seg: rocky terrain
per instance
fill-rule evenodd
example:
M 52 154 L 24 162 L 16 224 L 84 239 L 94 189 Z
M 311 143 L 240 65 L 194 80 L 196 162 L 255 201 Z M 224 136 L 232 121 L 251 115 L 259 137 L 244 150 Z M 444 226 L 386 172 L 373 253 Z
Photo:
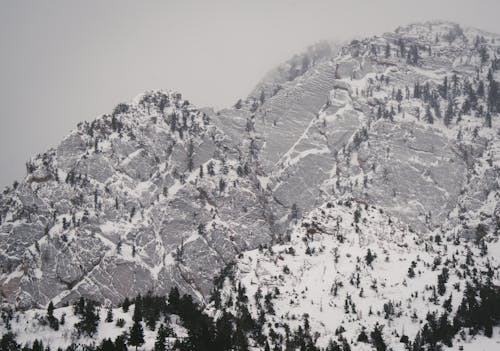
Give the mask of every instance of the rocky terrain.
M 151 311 L 151 293 L 136 298 L 132 307 L 127 299 L 120 307 L 102 306 L 94 311 L 97 320 L 94 330 L 82 330 L 88 312 L 78 312 L 81 302 L 54 310 L 34 309 L 23 312 L 2 312 L 3 327 L 10 332 L 3 336 L 0 345 L 8 345 L 9 336 L 14 335 L 17 343 L 36 350 L 41 344 L 64 350 L 122 350 L 125 342 L 134 347 L 133 331 L 138 322 L 143 326 L 141 350 L 307 350 L 311 351 L 384 350 L 494 350 L 500 342 L 500 291 L 498 287 L 500 260 L 500 243 L 496 234 L 490 233 L 470 241 L 455 235 L 433 235 L 424 237 L 412 230 L 410 226 L 376 207 L 356 201 L 340 200 L 322 205 L 293 225 L 290 240 L 285 243 L 248 251 L 239 255 L 236 261 L 222 269 L 215 279 L 215 285 L 202 310 L 209 323 L 193 323 L 187 314 L 173 307 L 178 299 L 171 291 L 167 298 L 161 296 L 159 301 L 168 301 L 168 308 L 161 302 L 155 302 Z M 165 339 L 165 325 L 169 331 Z M 161 342 L 169 347 L 162 349 Z
M 311 324 L 326 337 L 318 342 L 325 347 L 332 333 L 343 322 L 359 328 L 376 322 L 376 317 L 365 319 L 369 305 L 378 308 L 395 297 L 395 288 L 404 282 L 411 260 L 422 259 L 427 269 L 434 258 L 447 252 L 441 241 L 495 245 L 500 226 L 499 183 L 500 149 L 500 72 L 500 36 L 446 22 L 430 22 L 405 26 L 386 34 L 339 45 L 320 43 L 285 63 L 263 79 L 249 97 L 224 110 L 198 109 L 175 92 L 146 92 L 130 103 L 118 105 L 111 114 L 81 124 L 56 147 L 28 161 L 26 178 L 5 189 L 0 198 L 0 280 L 2 303 L 24 308 L 41 307 L 52 301 L 59 307 L 85 296 L 113 306 L 140 293 L 166 294 L 173 285 L 207 305 L 217 273 L 238 257 L 237 275 L 250 291 L 278 286 L 285 293 L 277 309 L 282 315 L 303 314 L 312 307 Z M 355 317 L 339 314 L 338 318 L 326 318 L 341 302 L 326 296 L 336 276 L 347 286 L 348 275 L 355 270 L 354 257 L 366 254 L 366 247 L 374 251 L 380 264 L 361 266 L 361 285 L 369 301 Z M 375 219 L 362 225 L 350 219 L 338 225 L 332 242 L 332 219 L 353 216 L 358 207 Z M 267 247 L 305 251 L 309 247 L 308 255 L 286 256 L 283 262 L 268 257 Z M 430 282 L 438 272 L 421 270 L 425 283 L 406 281 L 408 294 Z M 412 327 L 408 317 L 394 329 L 401 335 L 401 326 L 413 339 L 424 316 L 417 315 L 417 325 Z M 349 244 L 339 248 L 340 263 L 331 266 L 331 256 L 341 231 Z M 384 283 L 383 293 L 371 292 L 368 277 Z M 497 250 L 482 256 L 478 268 L 499 256 Z M 292 277 L 276 278 L 287 265 Z M 402 303 L 412 305 L 411 296 L 398 295 Z M 465 259 L 466 246 L 462 246 L 455 258 Z M 348 201 L 351 210 L 337 208 Z M 397 268 L 391 262 L 405 263 Z

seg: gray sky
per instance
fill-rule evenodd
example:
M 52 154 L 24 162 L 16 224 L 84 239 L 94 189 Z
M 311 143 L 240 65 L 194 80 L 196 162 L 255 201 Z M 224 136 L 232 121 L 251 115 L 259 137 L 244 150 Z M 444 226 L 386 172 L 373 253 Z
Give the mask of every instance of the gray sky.
M 224 107 L 231 105 L 240 97 L 245 97 L 264 74 L 276 65 L 320 39 L 345 39 L 353 36 L 378 34 L 411 22 L 435 19 L 445 19 L 500 33 L 500 0 L 340 0 L 220 0 L 138 1 L 94 0 L 76 1 L 0 0 L 0 188 L 25 175 L 24 163 L 29 157 L 56 145 L 80 120 L 90 120 L 111 110 L 118 102 L 128 101 L 143 90 L 160 88 L 177 90 L 198 106 Z

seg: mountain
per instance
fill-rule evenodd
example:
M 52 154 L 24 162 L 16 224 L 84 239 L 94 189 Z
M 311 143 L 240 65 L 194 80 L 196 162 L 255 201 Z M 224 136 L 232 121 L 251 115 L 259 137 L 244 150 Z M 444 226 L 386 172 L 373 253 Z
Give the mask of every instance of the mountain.
M 52 300 L 63 303 L 85 295 L 117 304 L 125 297 L 150 290 L 162 293 L 175 284 L 192 294 L 201 294 L 210 290 L 214 267 L 220 267 L 232 260 L 237 253 L 271 240 L 265 193 L 259 188 L 258 171 L 250 167 L 250 161 L 229 143 L 226 136 L 210 121 L 210 117 L 192 106 L 177 93 L 150 92 L 138 97 L 133 103 L 118 105 L 111 115 L 106 115 L 90 123 L 83 123 L 54 149 L 36 157 L 27 164 L 28 176 L 14 188 L 6 189 L 2 197 L 2 293 L 8 302 L 23 306 L 45 304 Z
M 284 345 L 292 336 L 326 348 L 330 340 L 359 349 L 371 349 L 383 328 L 384 341 L 394 349 L 403 349 L 408 344 L 399 342 L 403 335 L 418 345 L 473 342 L 488 350 L 498 340 L 459 334 L 478 323 L 476 317 L 465 320 L 464 298 L 474 289 L 497 296 L 500 220 L 499 189 L 500 36 L 448 22 L 436 21 L 403 26 L 389 33 L 344 44 L 319 43 L 270 72 L 247 97 L 225 110 L 197 109 L 176 92 L 150 91 L 90 123 L 82 123 L 54 149 L 29 160 L 25 179 L 5 189 L 0 198 L 0 279 L 3 304 L 23 309 L 46 306 L 51 300 L 58 308 L 84 297 L 114 306 L 141 293 L 167 294 L 173 286 L 195 297 L 210 317 L 220 322 L 223 311 L 250 316 L 262 326 L 249 342 L 263 346 L 258 335 L 267 337 L 271 345 Z M 438 337 L 432 319 L 440 317 L 449 294 L 444 325 L 455 316 L 454 332 Z M 491 309 L 490 327 L 498 323 L 498 306 Z

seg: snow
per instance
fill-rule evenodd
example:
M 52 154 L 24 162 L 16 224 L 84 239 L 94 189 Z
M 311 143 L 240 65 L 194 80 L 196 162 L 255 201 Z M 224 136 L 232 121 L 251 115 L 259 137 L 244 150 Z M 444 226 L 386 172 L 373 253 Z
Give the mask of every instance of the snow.
M 103 339 L 110 338 L 114 341 L 119 336 L 128 331 L 131 327 L 133 323 L 132 318 L 135 305 L 131 305 L 128 312 L 123 312 L 122 308 L 112 308 L 113 317 L 113 321 L 109 323 L 105 321 L 107 316 L 108 308 L 101 307 L 99 313 L 100 320 L 97 332 L 92 338 L 85 336 L 78 336 L 75 330 L 74 325 L 79 322 L 79 316 L 75 315 L 73 306 L 62 307 L 54 310 L 54 316 L 60 320 L 64 314 L 65 324 L 59 326 L 59 330 L 55 331 L 47 325 L 43 325 L 39 322 L 44 319 L 46 315 L 46 310 L 38 309 L 30 310 L 23 313 L 17 312 L 11 324 L 12 332 L 16 334 L 18 343 L 31 345 L 35 338 L 42 341 L 44 345 L 50 345 L 51 349 L 56 350 L 59 348 L 65 349 L 73 343 L 84 345 L 99 345 Z M 152 332 L 143 322 L 145 344 L 138 350 L 149 350 L 153 349 L 156 338 L 156 330 Z M 186 329 L 179 324 L 177 316 L 172 315 L 170 319 L 171 326 L 178 337 L 186 337 Z M 124 326 L 120 327 L 116 325 L 116 321 L 120 319 L 124 319 Z M 4 325 L 0 323 L 0 334 L 4 334 Z M 155 329 L 159 328 L 160 321 Z
M 272 246 L 272 252 L 255 250 L 247 252 L 238 261 L 237 278 L 245 285 L 256 317 L 256 307 L 253 297 L 259 286 L 265 294 L 279 288 L 280 294 L 274 300 L 276 315 L 267 317 L 271 323 L 283 320 L 295 327 L 301 324 L 305 315 L 309 316 L 311 330 L 321 333 L 318 344 L 324 348 L 335 335 L 335 330 L 342 324 L 347 331 L 343 334 L 349 340 L 356 340 L 363 326 L 370 331 L 377 322 L 386 326 L 383 334 L 394 350 L 405 350 L 396 335 L 404 333 L 412 340 L 420 329 L 428 311 L 440 311 L 443 300 L 451 293 L 454 297 L 452 302 L 454 310 L 461 301 L 460 293 L 452 288 L 455 283 L 464 288 L 464 281 L 453 274 L 454 270 L 450 268 L 450 276 L 444 296 L 439 296 L 439 304 L 429 302 L 432 292 L 429 287 L 435 285 L 442 268 L 430 269 L 436 257 L 440 257 L 443 262 L 457 252 L 457 259 L 464 260 L 467 243 L 457 247 L 445 241 L 441 246 L 410 233 L 406 226 L 392 219 L 392 224 L 388 225 L 389 217 L 374 208 L 365 208 L 354 203 L 348 208 L 336 204 L 331 208 L 324 206 L 312 212 L 302 223 L 318 223 L 320 230 L 307 239 L 306 228 L 297 224 L 293 233 L 291 243 Z M 498 265 L 500 258 L 500 242 L 494 241 L 489 246 L 488 257 L 480 257 L 476 248 L 472 248 L 479 266 L 484 265 L 488 259 Z M 383 304 L 392 301 L 396 314 L 388 319 L 384 318 Z M 356 313 L 344 314 L 344 303 L 347 296 L 356 304 Z M 359 208 L 361 213 L 358 234 L 353 228 L 355 208 Z M 478 337 L 480 348 L 495 345 L 498 341 Z M 368 249 L 377 256 L 371 268 L 364 260 Z M 416 278 L 408 278 L 408 269 L 412 261 L 416 262 Z M 361 275 L 359 288 L 348 282 L 357 274 Z M 333 287 L 336 280 L 344 285 L 338 289 L 338 296 L 333 296 Z M 346 237 L 343 243 L 336 239 L 337 232 Z M 295 254 L 286 253 L 289 247 L 294 247 Z M 364 345 L 355 343 L 356 349 L 365 349 Z M 231 294 L 231 290 L 225 289 L 225 299 Z M 311 255 L 306 254 L 306 248 L 314 251 Z M 375 291 L 371 286 L 375 281 L 377 287 Z M 338 254 L 338 264 L 334 261 Z M 415 312 L 417 319 L 411 318 Z M 363 296 L 359 295 L 363 288 Z

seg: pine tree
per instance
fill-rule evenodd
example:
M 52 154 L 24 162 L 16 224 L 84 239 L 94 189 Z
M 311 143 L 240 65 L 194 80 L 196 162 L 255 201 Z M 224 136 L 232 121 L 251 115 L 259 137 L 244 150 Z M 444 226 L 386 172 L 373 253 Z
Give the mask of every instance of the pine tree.
M 479 97 L 483 98 L 485 94 L 485 88 L 483 80 L 479 81 L 476 93 L 478 97 Z
M 59 328 L 59 322 L 57 318 L 55 318 L 53 314 L 55 308 L 51 300 L 50 302 L 47 309 L 47 319 L 51 328 L 55 330 L 58 330 Z
M 128 351 L 128 349 L 126 343 L 126 334 L 122 334 L 122 335 L 117 336 L 114 343 L 115 351 Z
M 487 50 L 486 45 L 485 47 L 484 45 L 479 48 L 479 53 L 481 60 L 481 64 L 483 65 L 487 63 L 489 59 L 489 54 Z
M 370 333 L 371 341 L 373 345 L 377 351 L 386 351 L 387 347 L 383 339 L 383 335 L 382 333 L 383 327 L 381 326 L 377 323 L 374 327 L 374 330 Z
M 389 43 L 387 43 L 385 47 L 385 58 L 389 58 L 391 55 L 391 48 Z
M 485 126 L 488 128 L 492 128 L 492 120 L 491 113 L 489 111 L 486 113 L 485 120 Z
M 434 119 L 431 111 L 430 106 L 428 103 L 426 106 L 426 110 L 424 118 L 426 122 L 430 123 L 428 124 L 432 124 L 434 123 Z
M 452 295 L 450 294 L 449 298 L 445 300 L 443 304 L 443 307 L 447 312 L 451 312 L 452 310 Z
M 241 328 L 237 328 L 233 336 L 233 341 L 232 341 L 234 349 L 238 351 L 248 351 L 249 349 L 248 341 L 247 337 L 244 332 Z
M 34 343 L 33 341 L 32 351 L 44 351 L 44 349 L 43 342 L 38 340 L 39 339 L 35 339 Z
M 131 305 L 130 301 L 127 296 L 123 301 L 122 306 L 123 312 L 127 313 L 129 310 L 130 305 Z
M 399 102 L 401 102 L 403 99 L 403 95 L 401 89 L 398 89 L 396 96 L 396 100 Z
M 415 273 L 414 268 L 410 266 L 408 270 L 408 276 L 409 278 L 413 278 L 415 277 Z
M 357 340 L 358 342 L 369 343 L 369 339 L 367 334 L 366 333 L 364 329 L 363 329 L 358 336 Z
M 79 334 L 85 334 L 91 337 L 96 333 L 100 318 L 98 313 L 97 304 L 95 301 L 89 300 L 84 301 L 84 309 L 83 313 L 80 318 L 80 322 L 76 323 L 75 326 Z
M 452 122 L 454 116 L 453 105 L 451 101 L 449 101 L 447 107 L 443 121 L 443 124 L 444 122 L 445 126 L 449 126 L 451 124 L 451 120 Z
M 417 81 L 414 86 L 413 97 L 418 99 L 421 98 L 421 91 L 419 83 Z
M 54 318 L 54 314 L 53 316 L 54 309 L 55 309 L 52 301 L 50 301 L 50 302 L 47 309 L 47 316 L 49 319 Z
M 216 321 L 216 333 L 214 343 L 215 348 L 222 351 L 231 350 L 232 344 L 233 325 L 232 324 L 232 315 L 227 312 L 223 312 L 222 316 Z
M 20 346 L 16 341 L 15 335 L 11 332 L 10 331 L 5 334 L 2 337 L 0 341 L 0 351 L 16 351 L 20 350 Z
M 159 328 L 157 333 L 157 337 L 154 346 L 154 351 L 166 351 L 166 342 L 167 332 L 163 324 L 161 324 Z
M 135 301 L 133 317 L 133 321 L 136 322 L 140 322 L 143 320 L 142 301 L 141 295 L 140 294 L 136 297 Z
M 443 99 L 447 99 L 448 95 L 448 78 L 449 77 L 445 76 L 443 82 L 443 84 L 439 86 L 439 90 L 440 94 Z
M 448 280 L 449 273 L 448 272 L 448 268 L 444 267 L 441 274 L 439 275 L 438 276 L 438 292 L 440 296 L 443 296 L 446 291 L 446 283 Z
M 99 351 L 115 351 L 115 347 L 113 342 L 111 341 L 112 340 L 108 338 L 103 340 L 100 346 Z
M 111 307 L 109 307 L 107 311 L 107 315 L 105 321 L 105 322 L 109 323 L 113 322 L 113 312 Z
M 405 45 L 405 44 L 402 38 L 398 39 L 398 45 L 400 49 L 400 54 L 402 58 L 404 58 L 406 54 Z
M 488 100 L 487 98 L 488 106 L 488 110 L 492 112 L 499 111 L 500 111 L 500 91 L 499 84 L 492 78 L 491 78 L 489 83 Z
M 265 95 L 264 90 L 261 90 L 260 94 L 259 99 L 261 106 L 265 101 Z M 305 62 L 303 62 L 303 71 L 305 72 L 309 67 L 309 61 Z M 306 55 L 305 57 L 307 57 Z
M 172 312 L 175 312 L 179 304 L 180 300 L 180 295 L 179 291 L 177 287 L 174 287 L 170 290 L 168 298 L 169 307 Z
M 418 48 L 416 45 L 412 45 L 408 53 L 408 62 L 413 65 L 417 65 L 420 58 L 418 50 Z
M 264 348 L 264 351 L 271 351 L 270 346 L 268 341 L 266 340 Z
M 370 249 L 368 249 L 365 258 L 366 263 L 371 267 L 372 266 L 372 262 L 375 260 L 376 256 L 374 253 L 373 255 Z
M 137 350 L 139 346 L 143 345 L 145 341 L 144 338 L 144 333 L 141 322 L 137 320 L 135 320 L 130 330 L 128 344 L 131 346 L 135 346 L 136 350 Z
M 299 216 L 299 211 L 298 207 L 296 203 L 293 203 L 292 207 L 291 208 L 291 218 L 297 223 Z
M 190 139 L 188 143 L 187 152 L 187 156 L 186 160 L 187 164 L 187 168 L 189 172 L 192 172 L 194 165 L 194 145 L 192 139 Z

